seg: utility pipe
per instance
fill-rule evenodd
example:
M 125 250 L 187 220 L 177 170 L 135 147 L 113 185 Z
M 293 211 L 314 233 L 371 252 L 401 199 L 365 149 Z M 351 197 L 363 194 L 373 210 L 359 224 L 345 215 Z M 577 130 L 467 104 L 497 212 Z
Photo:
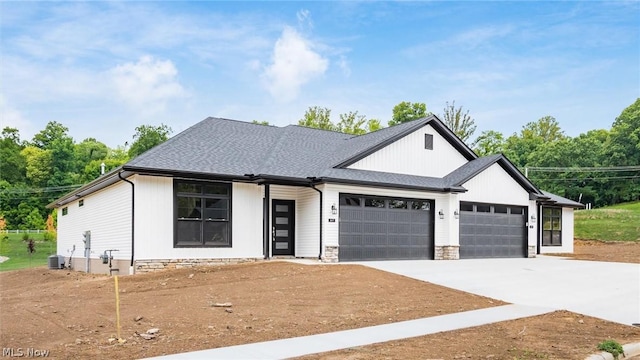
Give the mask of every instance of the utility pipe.
M 323 239 L 323 213 L 322 215 L 323 207 L 323 193 L 321 190 L 317 189 L 313 183 L 310 183 L 310 187 L 319 193 L 320 197 L 319 216 L 319 253 L 318 259 L 322 261 Z

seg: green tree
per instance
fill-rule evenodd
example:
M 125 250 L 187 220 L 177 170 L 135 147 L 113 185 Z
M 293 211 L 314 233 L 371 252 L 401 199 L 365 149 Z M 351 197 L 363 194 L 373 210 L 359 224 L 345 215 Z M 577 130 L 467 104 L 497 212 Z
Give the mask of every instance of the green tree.
M 447 101 L 443 112 L 442 119 L 445 124 L 451 130 L 464 142 L 466 143 L 476 130 L 475 120 L 469 115 L 469 111 L 464 111 L 462 106 L 455 108 L 455 100 L 450 105 Z
M 483 131 L 480 135 L 474 142 L 475 146 L 474 151 L 480 156 L 486 156 L 504 152 L 505 140 L 503 134 L 499 132 L 491 130 Z
M 106 159 L 109 153 L 109 149 L 104 143 L 100 142 L 93 138 L 88 138 L 79 143 L 75 144 L 74 148 L 75 160 L 76 164 L 75 167 L 78 172 L 84 169 L 84 167 L 92 161 Z
M 528 166 L 539 166 L 530 160 L 531 156 L 541 147 L 566 138 L 556 119 L 550 116 L 545 116 L 534 122 L 530 122 L 523 126 L 519 134 L 514 134 L 505 140 L 504 151 L 505 155 L 517 166 L 521 168 Z
M 23 224 L 24 229 L 37 230 L 45 230 L 45 221 L 40 213 L 37 208 L 33 208 L 29 214 L 25 218 Z
M 303 117 L 303 118 L 298 121 L 298 125 L 308 127 L 332 131 L 338 131 L 337 126 L 331 122 L 330 116 L 331 114 L 331 110 L 327 108 L 323 108 L 318 106 L 308 107 Z
M 415 103 L 407 102 L 403 101 L 395 106 L 392 111 L 392 119 L 388 123 L 389 126 L 392 126 L 407 122 L 418 119 L 423 118 L 431 114 L 432 113 L 427 113 L 427 108 L 425 103 Z
M 526 138 L 536 138 L 540 139 L 544 142 L 547 143 L 563 139 L 566 137 L 561 129 L 557 120 L 551 116 L 544 116 L 536 121 L 527 123 L 521 131 L 521 137 Z
M 61 124 L 55 121 L 51 121 L 46 125 L 45 129 L 34 135 L 34 137 L 32 141 L 32 145 L 45 150 L 52 148 L 53 142 L 62 138 L 68 138 L 68 128 Z
M 53 160 L 51 151 L 42 149 L 34 146 L 27 146 L 21 151 L 21 155 L 26 159 L 26 179 L 28 184 L 34 187 L 45 187 L 53 171 L 52 164 Z
M 14 184 L 26 181 L 25 180 L 26 174 L 26 159 L 21 153 L 24 147 L 20 140 L 19 132 L 16 128 L 5 127 L 2 131 L 0 139 L 0 180 L 5 180 Z
M 640 165 L 640 97 L 632 104 L 623 110 L 619 116 L 615 120 L 611 129 L 609 138 L 606 145 L 607 149 L 607 154 L 610 159 L 610 165 L 615 166 L 629 166 Z
M 166 125 L 162 124 L 158 126 L 144 125 L 136 127 L 136 133 L 133 137 L 134 141 L 131 146 L 128 152 L 129 157 L 132 159 L 140 155 L 150 149 L 166 141 L 172 132 L 172 129 Z
M 253 125 L 254 124 L 265 125 L 270 125 L 268 121 L 264 121 L 252 120 Z
M 372 132 L 377 131 L 383 128 L 379 119 L 370 119 L 367 121 L 366 130 L 368 132 Z
M 368 131 L 362 126 L 366 124 L 366 116 L 362 115 L 359 115 L 357 111 L 341 114 L 339 115 L 340 119 L 336 126 L 337 131 L 349 134 L 360 135 L 364 134 Z

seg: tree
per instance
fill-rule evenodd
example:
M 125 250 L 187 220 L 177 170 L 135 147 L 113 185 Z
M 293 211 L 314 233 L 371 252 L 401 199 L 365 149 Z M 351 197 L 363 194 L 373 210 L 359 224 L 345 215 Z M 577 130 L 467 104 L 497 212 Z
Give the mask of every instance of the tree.
M 487 131 L 483 131 L 478 138 L 474 141 L 475 147 L 474 151 L 480 156 L 486 156 L 503 152 L 505 144 L 505 140 L 502 133 L 492 130 Z
M 45 129 L 34 135 L 34 137 L 32 141 L 32 145 L 45 150 L 51 149 L 53 142 L 60 139 L 65 138 L 70 138 L 67 133 L 68 133 L 68 128 L 59 123 L 55 121 L 51 121 L 46 125 Z
M 464 112 L 462 106 L 455 108 L 455 100 L 450 105 L 447 101 L 443 113 L 442 120 L 462 141 L 466 143 L 476 130 L 475 120 L 469 116 L 469 111 Z
M 265 125 L 270 125 L 268 121 L 264 121 L 252 120 L 253 125 L 254 124 Z
M 343 132 L 348 134 L 361 135 L 368 131 L 362 127 L 366 122 L 366 116 L 362 115 L 359 115 L 357 111 L 351 111 L 348 113 L 340 114 L 340 120 L 336 126 L 337 131 Z
M 547 143 L 563 139 L 566 137 L 560 127 L 559 124 L 555 118 L 551 116 L 544 116 L 536 121 L 527 123 L 521 130 L 521 137 L 526 138 L 538 138 Z
M 367 132 L 372 132 L 377 131 L 383 128 L 379 119 L 369 119 L 367 122 Z
M 332 131 L 338 131 L 337 126 L 330 121 L 331 110 L 327 108 L 322 108 L 318 106 L 314 106 L 307 109 L 302 119 L 298 120 L 298 125 L 308 127 Z
M 134 141 L 131 146 L 128 152 L 129 157 L 132 159 L 140 155 L 150 149 L 166 141 L 172 132 L 172 129 L 166 125 L 162 124 L 158 126 L 144 125 L 136 127 L 136 133 L 133 137 Z
M 41 214 L 37 208 L 33 208 L 29 214 L 28 214 L 24 220 L 24 225 L 25 229 L 38 230 L 45 230 L 45 222 Z
M 109 148 L 103 143 L 98 141 L 94 138 L 88 138 L 79 143 L 74 145 L 74 150 L 76 166 L 75 165 L 76 171 L 81 172 L 88 163 L 95 160 L 101 160 L 106 159 L 109 153 Z
M 2 132 L 0 139 L 0 180 L 5 180 L 13 184 L 25 181 L 26 171 L 26 158 L 20 153 L 24 149 L 24 145 L 20 141 L 19 131 L 15 128 L 5 127 Z
M 610 165 L 615 166 L 629 166 L 640 165 L 640 97 L 632 104 L 623 110 L 619 116 L 615 120 L 611 129 L 609 138 L 606 145 L 608 155 L 610 159 Z
M 35 187 L 45 187 L 53 171 L 52 164 L 53 160 L 51 151 L 42 149 L 34 146 L 27 146 L 21 151 L 21 155 L 26 159 L 26 179 L 28 184 Z
M 426 103 L 415 103 L 407 102 L 403 101 L 395 106 L 392 111 L 392 119 L 388 122 L 389 126 L 392 126 L 407 122 L 418 119 L 423 118 L 431 114 L 432 113 L 427 113 Z

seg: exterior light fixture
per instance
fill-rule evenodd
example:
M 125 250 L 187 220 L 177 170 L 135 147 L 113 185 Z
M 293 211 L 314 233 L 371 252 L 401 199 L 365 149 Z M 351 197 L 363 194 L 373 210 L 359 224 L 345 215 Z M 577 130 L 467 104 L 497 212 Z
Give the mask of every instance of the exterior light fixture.
M 440 219 L 444 219 L 444 213 L 442 209 L 440 209 L 438 213 Z
M 536 220 L 536 216 L 532 214 L 530 217 L 531 221 L 531 222 L 535 222 Z
M 331 213 L 334 215 L 338 214 L 337 213 L 337 209 L 335 204 L 332 204 L 331 209 Z
M 454 216 L 457 220 L 459 217 L 459 212 L 456 208 L 456 210 L 454 210 Z

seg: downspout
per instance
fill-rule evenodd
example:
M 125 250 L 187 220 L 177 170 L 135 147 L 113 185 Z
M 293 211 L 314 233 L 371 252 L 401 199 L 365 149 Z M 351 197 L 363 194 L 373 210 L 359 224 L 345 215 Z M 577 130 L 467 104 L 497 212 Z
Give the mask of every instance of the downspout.
M 321 190 L 317 189 L 313 183 L 312 184 L 311 182 L 310 187 L 319 193 L 320 197 L 319 218 L 319 255 L 317 259 L 322 260 L 323 241 L 323 218 L 322 214 L 323 206 L 323 193 Z
M 269 232 L 270 226 L 270 185 L 266 182 L 264 185 L 264 193 L 263 216 L 263 248 L 264 260 L 269 258 L 270 231 Z
M 130 274 L 133 274 L 134 258 L 135 233 L 135 187 L 134 183 L 125 178 L 122 177 L 122 172 L 118 172 L 118 177 L 122 180 L 130 184 L 132 190 L 131 195 L 132 193 L 131 208 L 131 251 L 130 270 Z

